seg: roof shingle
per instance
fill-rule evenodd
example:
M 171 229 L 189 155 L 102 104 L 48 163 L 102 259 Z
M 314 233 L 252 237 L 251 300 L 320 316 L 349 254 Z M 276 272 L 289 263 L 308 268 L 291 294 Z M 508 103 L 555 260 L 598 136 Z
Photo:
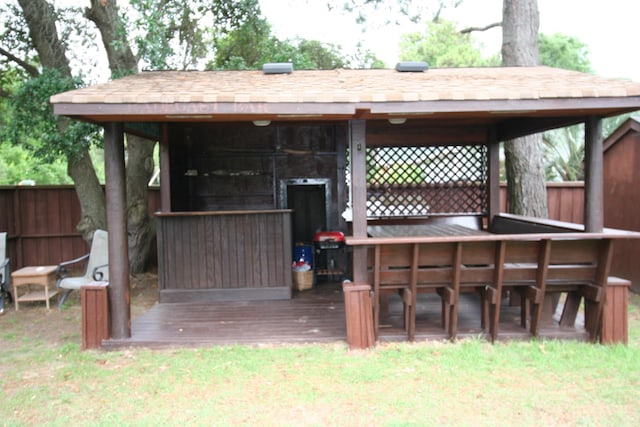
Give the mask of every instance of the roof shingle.
M 52 103 L 90 104 L 101 103 L 107 104 L 130 103 L 136 104 L 157 103 L 372 103 L 450 100 L 529 100 L 549 98 L 594 98 L 640 96 L 640 83 L 625 80 L 605 78 L 576 72 L 545 67 L 529 67 L 503 68 L 475 68 L 431 69 L 422 73 L 404 73 L 386 69 L 348 70 L 301 70 L 288 74 L 265 75 L 260 71 L 176 71 L 144 72 L 101 84 L 54 95 L 51 99 Z

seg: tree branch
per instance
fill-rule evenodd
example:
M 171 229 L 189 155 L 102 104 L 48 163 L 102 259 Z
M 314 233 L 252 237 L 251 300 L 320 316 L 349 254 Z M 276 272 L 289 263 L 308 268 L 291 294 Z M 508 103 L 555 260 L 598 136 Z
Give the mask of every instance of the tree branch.
M 492 28 L 502 26 L 502 22 L 495 22 L 497 23 L 490 24 L 484 27 L 471 27 L 464 29 L 460 31 L 461 34 L 465 34 L 477 31 L 480 32 L 486 31 Z
M 39 70 L 34 66 L 21 59 L 14 55 L 10 52 L 0 47 L 0 54 L 21 67 L 32 77 L 36 77 L 40 75 Z

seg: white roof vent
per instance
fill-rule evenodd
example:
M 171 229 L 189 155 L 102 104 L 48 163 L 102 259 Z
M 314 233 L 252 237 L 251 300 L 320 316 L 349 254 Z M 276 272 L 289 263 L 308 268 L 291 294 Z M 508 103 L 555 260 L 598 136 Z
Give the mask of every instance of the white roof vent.
M 293 72 L 293 64 L 288 62 L 286 63 L 267 63 L 263 64 L 263 74 L 289 74 Z
M 406 61 L 402 62 L 398 62 L 395 69 L 400 72 L 425 72 L 428 68 L 428 63 L 423 61 L 411 62 L 413 61 Z

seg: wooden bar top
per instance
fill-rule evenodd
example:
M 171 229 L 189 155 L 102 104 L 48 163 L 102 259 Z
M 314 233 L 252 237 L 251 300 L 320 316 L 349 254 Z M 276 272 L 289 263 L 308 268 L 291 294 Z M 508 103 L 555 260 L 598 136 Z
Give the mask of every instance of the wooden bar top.
M 500 214 L 502 218 L 525 224 L 543 226 L 538 228 L 529 228 L 533 230 L 541 230 L 532 232 L 515 232 L 493 233 L 487 231 L 475 229 L 456 224 L 400 225 L 381 225 L 369 226 L 367 230 L 370 237 L 363 237 L 345 236 L 346 245 L 355 246 L 362 246 L 382 244 L 394 244 L 444 242 L 499 241 L 558 239 L 636 239 L 640 238 L 640 232 L 606 228 L 599 232 L 585 232 L 583 225 L 562 222 L 537 219 L 506 214 Z
M 155 212 L 155 216 L 160 217 L 185 217 L 208 216 L 215 216 L 250 215 L 273 214 L 284 214 L 294 212 L 290 209 L 281 209 L 277 210 L 240 210 L 218 211 L 192 211 L 170 212 Z
M 376 225 L 367 227 L 368 234 L 372 237 L 404 237 L 427 236 L 433 237 L 438 236 L 460 236 L 483 235 L 489 234 L 481 230 L 471 228 L 457 224 L 435 224 L 433 225 Z
M 381 244 L 431 243 L 442 242 L 461 242 L 484 241 L 542 240 L 547 239 L 554 240 L 567 239 L 617 239 L 640 238 L 640 233 L 609 233 L 606 231 L 599 233 L 576 232 L 570 233 L 546 233 L 524 234 L 495 234 L 487 233 L 480 235 L 423 236 L 389 237 L 368 237 L 362 238 L 350 236 L 345 237 L 346 244 L 350 246 L 371 246 Z

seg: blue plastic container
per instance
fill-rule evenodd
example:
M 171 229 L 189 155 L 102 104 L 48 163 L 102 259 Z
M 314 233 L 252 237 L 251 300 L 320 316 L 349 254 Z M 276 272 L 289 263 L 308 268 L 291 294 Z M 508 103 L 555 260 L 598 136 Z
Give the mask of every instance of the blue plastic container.
M 313 249 L 312 245 L 299 244 L 294 247 L 293 262 L 304 262 L 308 264 L 313 268 Z

